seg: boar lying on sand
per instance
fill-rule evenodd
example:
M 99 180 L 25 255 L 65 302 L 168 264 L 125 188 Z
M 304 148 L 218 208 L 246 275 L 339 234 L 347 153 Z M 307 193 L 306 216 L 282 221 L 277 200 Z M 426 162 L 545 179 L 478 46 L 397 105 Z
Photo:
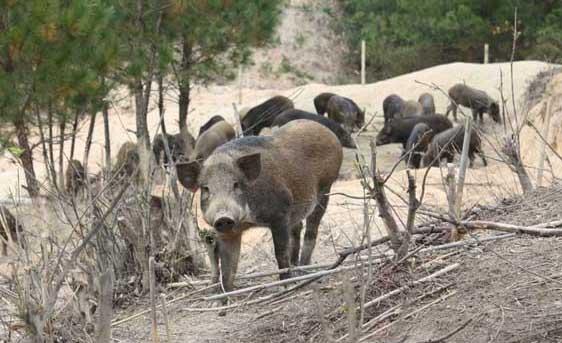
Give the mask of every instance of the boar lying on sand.
M 223 286 L 225 291 L 232 291 L 239 258 L 242 232 L 254 226 L 268 226 L 272 234 L 276 259 L 280 270 L 294 265 L 310 263 L 318 231 L 318 227 L 328 205 L 328 194 L 333 183 L 337 179 L 343 156 L 342 149 L 337 137 L 325 126 L 309 120 L 295 120 L 276 130 L 271 137 L 245 137 L 231 141 L 217 148 L 202 165 L 196 161 L 177 165 L 178 178 L 183 186 L 192 190 L 201 188 L 201 206 L 204 220 L 213 227 L 217 235 L 215 258 L 212 262 L 216 271 L 219 259 Z M 302 250 L 300 245 L 302 220 L 306 220 L 306 228 Z M 286 272 L 279 275 L 281 279 L 288 278 L 290 274 Z M 216 272 L 213 278 L 216 282 L 219 276 Z

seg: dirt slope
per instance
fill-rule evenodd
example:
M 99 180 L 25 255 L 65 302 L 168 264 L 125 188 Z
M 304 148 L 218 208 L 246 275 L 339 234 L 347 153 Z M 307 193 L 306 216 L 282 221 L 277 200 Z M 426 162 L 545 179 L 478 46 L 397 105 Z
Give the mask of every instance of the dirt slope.
M 285 2 L 280 19 L 280 23 L 277 28 L 273 40 L 267 46 L 255 49 L 252 63 L 242 69 L 242 78 L 237 77 L 231 85 L 237 85 L 241 82 L 245 87 L 263 89 L 282 89 L 312 82 L 318 82 L 330 84 L 349 82 L 354 78 L 358 80 L 358 75 L 349 75 L 344 60 L 347 53 L 347 46 L 340 36 L 333 31 L 335 16 L 329 15 L 338 13 L 337 0 L 291 0 Z

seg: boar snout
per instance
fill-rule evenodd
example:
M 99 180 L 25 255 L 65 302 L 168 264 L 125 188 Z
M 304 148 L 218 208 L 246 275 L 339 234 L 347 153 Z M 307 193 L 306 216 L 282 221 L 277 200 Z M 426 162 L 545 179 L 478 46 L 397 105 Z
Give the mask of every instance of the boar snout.
M 215 221 L 213 225 L 215 229 L 219 232 L 223 232 L 232 230 L 236 226 L 236 222 L 231 218 L 227 216 L 222 216 L 224 217 L 220 217 L 216 220 Z

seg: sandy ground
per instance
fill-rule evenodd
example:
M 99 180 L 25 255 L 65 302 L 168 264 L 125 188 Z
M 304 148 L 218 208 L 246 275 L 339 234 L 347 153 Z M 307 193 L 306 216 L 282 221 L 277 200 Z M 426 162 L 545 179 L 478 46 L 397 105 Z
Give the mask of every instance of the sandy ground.
M 396 93 L 407 99 L 415 99 L 423 92 L 431 91 L 435 98 L 437 113 L 444 113 L 448 103 L 447 97 L 438 90 L 433 90 L 420 82 L 431 84 L 446 90 L 456 82 L 464 82 L 484 90 L 498 99 L 502 73 L 504 85 L 508 80 L 510 64 L 491 64 L 487 65 L 460 63 L 439 66 L 371 84 L 359 85 L 331 86 L 320 84 L 311 84 L 296 88 L 259 90 L 255 89 L 242 89 L 243 101 L 238 107 L 253 106 L 274 95 L 281 94 L 293 98 L 297 108 L 314 112 L 312 99 L 319 93 L 327 91 L 350 97 L 367 110 L 367 120 L 376 116 L 370 128 L 358 138 L 360 145 L 359 151 L 345 149 L 345 159 L 342 172 L 346 179 L 357 174 L 354 164 L 356 152 L 369 161 L 369 142 L 382 125 L 382 100 L 390 94 Z M 491 202 L 518 191 L 517 179 L 505 165 L 493 161 L 488 168 L 483 168 L 477 159 L 476 168 L 468 172 L 464 207 L 469 207 L 479 202 Z M 221 114 L 231 123 L 235 124 L 233 104 L 238 100 L 238 89 L 226 86 L 213 86 L 207 88 L 197 87 L 193 90 L 189 126 L 192 133 L 212 115 Z M 356 228 L 362 227 L 361 202 L 339 195 L 333 197 L 323 223 L 324 231 L 344 230 L 333 234 L 351 243 L 361 236 Z M 114 155 L 123 143 L 134 139 L 135 119 L 132 101 L 125 91 L 114 97 L 123 99 L 110 109 L 111 148 Z M 549 68 L 547 63 L 526 61 L 514 63 L 514 86 L 517 108 L 522 109 L 524 104 L 521 100 L 528 83 L 536 74 Z M 17 185 L 23 174 L 9 157 L 1 157 L 0 162 L 0 196 L 5 197 L 18 190 Z M 424 205 L 442 207 L 447 203 L 441 180 L 441 171 L 434 167 L 428 175 Z M 102 118 L 98 116 L 90 160 L 93 172 L 100 168 L 103 160 L 103 143 Z M 400 147 L 396 144 L 379 147 L 378 152 L 378 166 L 383 173 L 388 172 L 400 156 Z M 166 123 L 170 132 L 177 132 L 177 95 L 170 91 L 166 95 Z M 483 130 L 488 135 L 487 154 L 494 155 L 491 145 L 497 145 L 502 135 L 502 128 L 488 120 Z M 359 180 L 339 181 L 333 187 L 333 193 L 343 193 L 361 196 L 362 191 Z M 401 197 L 405 195 L 406 177 L 401 164 L 391 178 L 392 187 Z M 77 158 L 82 159 L 87 121 L 83 121 L 77 142 Z M 158 116 L 156 107 L 152 106 L 148 117 L 151 136 L 155 134 L 158 126 Z M 246 234 L 245 241 L 252 245 L 252 242 L 261 242 L 265 231 L 253 230 Z M 37 174 L 42 178 L 45 174 L 40 151 L 35 152 Z M 415 170 L 418 186 L 422 184 L 423 170 Z M 391 195 L 391 199 L 398 205 L 403 205 L 397 196 Z

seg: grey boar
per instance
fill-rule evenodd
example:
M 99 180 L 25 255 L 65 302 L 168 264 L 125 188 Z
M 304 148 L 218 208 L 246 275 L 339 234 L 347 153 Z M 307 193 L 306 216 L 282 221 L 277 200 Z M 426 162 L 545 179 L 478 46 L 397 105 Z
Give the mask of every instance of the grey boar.
M 433 138 L 423 158 L 423 163 L 425 167 L 438 165 L 442 159 L 446 159 L 449 163 L 453 161 L 455 154 L 462 151 L 465 131 L 465 126 L 458 126 L 436 134 Z M 470 160 L 470 167 L 473 166 L 476 152 L 480 155 L 484 166 L 487 166 L 487 161 L 483 153 L 481 145 L 481 139 L 473 128 L 471 132 L 468 156 Z
M 220 121 L 225 121 L 224 117 L 223 117 L 220 115 L 215 115 L 209 119 L 206 123 L 201 126 L 199 130 L 198 137 L 201 136 L 202 133 L 206 131 L 216 123 Z
M 190 161 L 197 161 L 201 162 L 208 158 L 216 148 L 235 138 L 236 135 L 233 127 L 225 121 L 219 121 L 213 125 L 200 136 L 197 139 Z
M 354 127 L 360 129 L 364 124 L 365 118 L 364 113 L 353 100 L 336 95 L 334 95 L 329 99 L 326 110 L 329 118 L 343 125 L 344 129 L 349 133 L 352 132 Z
M 314 101 L 314 106 L 316 110 L 317 114 L 322 115 L 326 114 L 328 102 L 332 96 L 336 95 L 337 94 L 325 92 L 320 94 L 314 98 L 313 103 Z
M 224 291 L 232 291 L 239 258 L 242 232 L 247 229 L 258 226 L 268 227 L 272 233 L 275 255 L 279 270 L 298 264 L 304 265 L 310 263 L 318 231 L 318 227 L 328 205 L 328 194 L 339 173 L 343 156 L 343 150 L 336 136 L 327 128 L 313 121 L 297 120 L 289 123 L 275 131 L 272 136 L 246 137 L 231 141 L 219 147 L 202 165 L 196 162 L 177 165 L 178 179 L 185 188 L 192 190 L 201 189 L 201 206 L 204 220 L 213 227 L 217 234 L 216 255 L 219 260 Z M 302 223 L 306 218 L 306 228 L 302 250 L 300 246 Z M 279 278 L 284 279 L 290 277 L 290 273 L 282 272 Z M 214 270 L 217 270 L 218 260 L 213 258 Z M 218 281 L 218 274 L 214 273 L 212 281 Z
M 23 247 L 23 230 L 21 225 L 19 225 L 16 219 L 8 209 L 4 206 L 0 205 L 0 233 L 2 244 L 2 255 L 7 256 L 8 243 L 10 239 L 14 242 L 19 242 Z M 22 238 L 21 241 L 17 238 L 19 233 L 19 238 Z
M 395 94 L 391 94 L 384 99 L 383 104 L 384 121 L 385 123 L 397 116 L 401 116 L 403 109 L 405 101 L 399 96 Z
M 422 115 L 432 115 L 436 113 L 434 99 L 432 95 L 428 93 L 422 93 L 418 99 L 419 104 L 422 106 Z
M 294 110 L 286 111 L 279 115 L 275 120 L 272 125 L 274 127 L 280 127 L 292 121 L 304 119 L 314 121 L 323 125 L 332 131 L 338 138 L 342 146 L 347 148 L 356 149 L 357 147 L 350 134 L 340 126 L 337 122 L 326 117 L 307 112 L 300 110 Z
M 136 175 L 139 167 L 140 162 L 140 158 L 138 153 L 137 144 L 132 142 L 125 142 L 120 148 L 117 154 L 116 161 L 113 172 L 112 173 L 113 175 L 130 177 Z
M 282 96 L 276 96 L 255 107 L 251 108 L 241 120 L 241 124 L 244 135 L 258 135 L 264 127 L 270 127 L 275 118 L 281 113 L 286 110 L 294 108 L 294 104 L 289 98 Z
M 403 118 L 422 115 L 423 111 L 423 109 L 420 103 L 416 101 L 411 100 L 407 100 L 409 101 L 404 102 L 404 105 L 402 109 L 401 115 Z
M 436 114 L 437 115 L 421 116 L 417 116 L 405 118 L 397 118 L 389 120 L 378 133 L 376 139 L 376 145 L 383 145 L 393 143 L 402 143 L 404 150 L 408 140 L 415 126 L 420 123 L 424 123 L 428 125 L 434 134 L 444 131 L 452 127 L 452 122 L 442 115 Z
M 81 162 L 73 159 L 69 163 L 65 172 L 65 182 L 66 192 L 71 195 L 75 196 L 85 187 L 86 183 L 86 177 L 85 170 Z
M 446 113 L 446 117 L 452 110 L 454 120 L 457 121 L 457 107 L 460 105 L 471 108 L 474 122 L 479 118 L 481 123 L 483 123 L 483 114 L 486 113 L 497 123 L 501 123 L 500 112 L 500 108 L 497 101 L 493 99 L 485 92 L 468 86 L 463 84 L 457 84 L 449 89 L 448 93 L 452 101 L 448 107 Z
M 408 155 L 406 159 L 406 163 L 409 168 L 420 168 L 421 164 L 422 156 L 425 152 L 433 137 L 433 132 L 429 126 L 425 123 L 417 123 L 414 127 L 407 141 L 405 152 Z
M 186 159 L 190 156 L 194 146 L 194 141 L 190 133 L 188 138 L 182 137 L 181 133 L 179 133 L 174 135 L 166 134 L 166 138 L 172 161 L 175 162 Z M 154 156 L 157 163 L 160 163 L 161 158 L 164 165 L 169 163 L 167 154 L 165 148 L 165 142 L 163 134 L 158 134 L 155 138 L 152 147 Z

